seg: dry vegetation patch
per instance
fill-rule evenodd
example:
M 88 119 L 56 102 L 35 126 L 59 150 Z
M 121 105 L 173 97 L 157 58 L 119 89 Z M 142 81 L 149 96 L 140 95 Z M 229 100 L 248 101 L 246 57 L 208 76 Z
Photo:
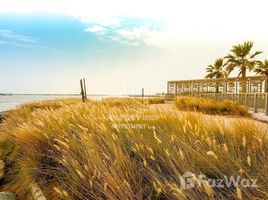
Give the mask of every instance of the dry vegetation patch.
M 225 100 L 222 102 L 217 101 L 209 99 L 200 98 L 188 97 L 178 97 L 176 100 L 176 105 L 178 109 L 185 111 L 192 111 L 201 112 L 207 114 L 225 115 L 244 116 L 249 116 L 247 108 L 229 100 Z
M 221 199 L 242 197 L 246 199 L 260 198 L 266 200 L 268 188 L 267 182 L 268 178 L 267 172 L 268 168 L 267 152 L 268 152 L 267 130 L 254 121 L 245 119 L 237 119 L 226 121 L 211 117 L 203 118 L 203 114 L 193 113 L 163 112 L 151 109 L 134 100 L 107 99 L 103 101 L 82 103 L 78 101 L 65 105 L 54 107 L 51 101 L 49 108 L 45 106 L 40 109 L 35 109 L 38 105 L 33 106 L 28 104 L 13 111 L 1 127 L 1 132 L 8 135 L 6 142 L 12 149 L 5 158 L 9 166 L 8 176 L 4 188 L 15 192 L 21 200 L 26 198 L 28 185 L 34 181 L 38 183 L 44 191 L 45 195 L 51 199 L 209 199 L 214 198 Z M 246 178 L 258 178 L 258 188 L 248 187 L 235 187 L 213 188 L 204 183 L 197 187 L 185 190 L 181 188 L 181 176 L 186 172 L 190 172 L 196 175 L 203 174 L 210 178 L 223 178 L 223 176 L 240 176 Z

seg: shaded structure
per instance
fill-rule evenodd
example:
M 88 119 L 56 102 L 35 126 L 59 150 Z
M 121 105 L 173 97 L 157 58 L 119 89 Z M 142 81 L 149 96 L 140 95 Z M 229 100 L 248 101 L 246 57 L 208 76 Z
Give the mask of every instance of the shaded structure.
M 199 97 L 208 98 L 217 100 L 222 101 L 227 99 L 238 102 L 240 104 L 254 109 L 254 113 L 259 110 L 263 110 L 268 116 L 268 95 L 267 91 L 268 85 L 266 76 L 250 76 L 245 79 L 246 85 L 246 93 L 242 93 L 242 78 L 234 77 L 229 78 L 209 79 L 182 80 L 176 80 L 168 81 L 167 85 L 167 89 L 166 100 L 174 100 L 177 95 L 183 95 Z

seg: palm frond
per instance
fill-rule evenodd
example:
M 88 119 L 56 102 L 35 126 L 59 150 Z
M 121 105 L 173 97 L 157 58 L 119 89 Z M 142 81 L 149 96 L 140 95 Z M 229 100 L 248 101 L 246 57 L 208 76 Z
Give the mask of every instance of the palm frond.
M 257 51 L 249 57 L 252 59 L 256 57 L 255 56 L 259 55 L 260 54 L 264 52 L 261 51 Z
M 268 73 L 268 60 L 264 60 L 264 62 L 262 62 L 258 61 L 258 63 L 254 70 L 255 73 L 259 75 L 266 75 L 267 77 Z
M 208 65 L 206 69 L 207 74 L 206 74 L 205 78 L 223 78 L 225 75 L 223 69 L 224 64 L 223 61 L 224 61 L 223 58 L 220 58 L 216 60 L 215 61 L 213 65 Z

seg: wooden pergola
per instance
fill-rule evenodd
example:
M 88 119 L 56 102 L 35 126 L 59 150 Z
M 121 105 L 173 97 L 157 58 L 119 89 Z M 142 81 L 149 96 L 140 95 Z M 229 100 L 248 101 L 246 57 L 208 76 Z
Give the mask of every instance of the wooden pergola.
M 251 76 L 246 78 L 246 91 L 244 94 L 242 91 L 242 79 L 235 77 L 230 78 L 210 79 L 183 80 L 178 80 L 168 81 L 167 85 L 167 89 L 166 100 L 175 100 L 178 95 L 182 95 L 198 97 L 213 99 L 218 101 L 229 100 L 234 101 L 240 104 L 248 107 L 253 108 L 254 112 L 258 112 L 258 110 L 263 110 L 267 116 L 268 114 L 268 94 L 267 90 L 268 86 L 268 82 L 265 76 Z
M 237 77 L 231 77 L 231 78 L 209 79 L 205 79 L 183 80 L 176 80 L 168 81 L 167 86 L 167 94 L 171 94 L 175 95 L 183 93 L 242 93 L 242 79 Z M 246 78 L 246 93 L 264 93 L 266 92 L 267 84 L 266 77 L 264 76 L 250 76 Z

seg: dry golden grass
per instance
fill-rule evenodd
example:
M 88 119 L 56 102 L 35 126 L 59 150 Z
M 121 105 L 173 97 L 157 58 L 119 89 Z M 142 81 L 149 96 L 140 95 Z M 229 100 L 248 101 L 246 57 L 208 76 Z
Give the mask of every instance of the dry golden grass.
M 148 104 L 164 104 L 165 102 L 165 98 L 163 97 L 150 97 L 152 98 L 148 98 Z
M 141 98 L 134 97 L 136 98 L 130 98 L 127 97 L 123 98 L 107 98 L 103 100 L 104 103 L 109 102 L 107 103 L 111 106 L 116 105 L 114 106 L 119 106 L 123 104 L 125 105 L 128 104 L 130 106 L 136 106 L 135 104 L 137 103 L 145 105 L 154 104 L 164 104 L 165 102 L 165 98 L 163 97 L 147 97 Z
M 221 102 L 209 99 L 200 98 L 188 97 L 178 97 L 176 100 L 176 105 L 180 110 L 187 111 L 192 111 L 201 112 L 207 114 L 227 115 L 242 116 L 249 116 L 247 108 L 228 100 Z
M 1 132 L 8 135 L 7 143 L 13 147 L 5 159 L 9 166 L 8 176 L 4 188 L 15 192 L 21 200 L 27 196 L 27 187 L 34 181 L 40 185 L 48 199 L 207 199 L 251 199 L 255 198 L 267 199 L 268 183 L 268 162 L 267 155 L 268 151 L 267 128 L 252 120 L 245 119 L 221 120 L 208 116 L 204 119 L 202 114 L 194 113 L 163 112 L 151 109 L 134 100 L 128 99 L 107 99 L 103 101 L 82 103 L 76 100 L 61 106 L 54 106 L 50 101 L 49 108 L 43 105 L 39 110 L 39 104 L 23 106 L 12 112 L 1 127 Z M 258 188 L 244 187 L 212 188 L 205 184 L 200 187 L 184 190 L 180 189 L 180 176 L 188 171 L 197 175 L 203 174 L 211 178 L 223 178 L 223 176 L 239 175 L 245 178 L 258 178 Z

